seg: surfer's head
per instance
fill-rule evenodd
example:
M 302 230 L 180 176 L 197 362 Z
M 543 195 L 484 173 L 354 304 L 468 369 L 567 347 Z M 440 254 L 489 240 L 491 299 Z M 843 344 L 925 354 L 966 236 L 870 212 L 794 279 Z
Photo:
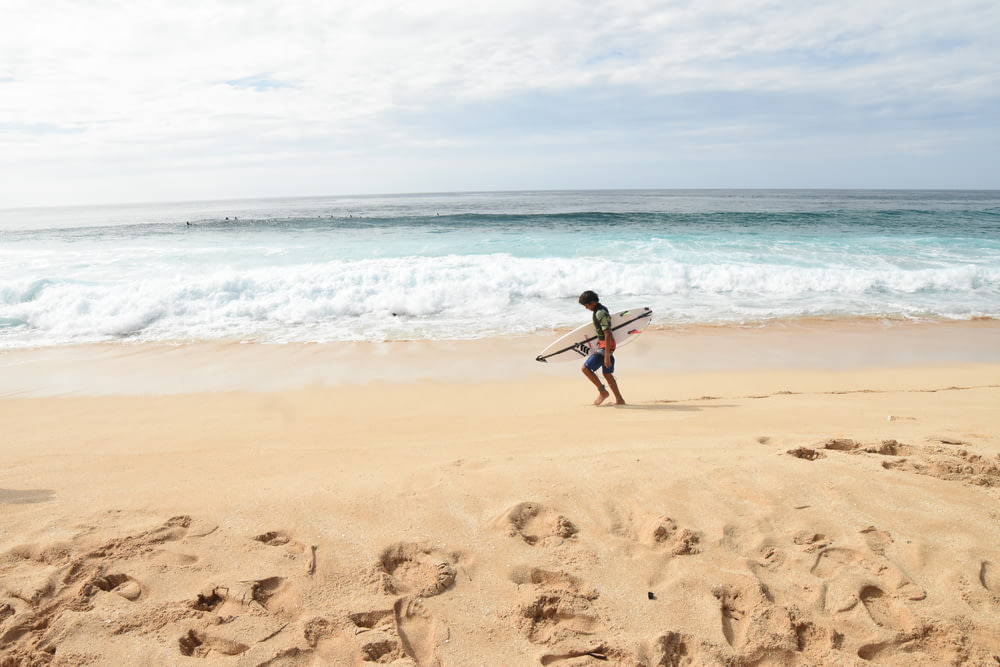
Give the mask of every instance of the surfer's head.
M 577 301 L 582 305 L 587 306 L 590 304 L 595 304 L 599 302 L 599 296 L 594 292 L 589 290 L 582 293 Z

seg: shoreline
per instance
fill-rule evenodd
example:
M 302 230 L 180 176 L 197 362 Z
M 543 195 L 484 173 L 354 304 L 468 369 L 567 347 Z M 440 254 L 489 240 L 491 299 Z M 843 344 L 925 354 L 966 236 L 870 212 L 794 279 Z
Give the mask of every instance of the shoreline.
M 246 390 L 260 392 L 295 390 L 311 386 L 357 386 L 372 382 L 407 383 L 430 380 L 453 383 L 474 382 L 501 382 L 576 376 L 577 359 L 539 364 L 534 356 L 564 330 L 547 334 L 466 340 L 273 344 L 204 342 L 170 345 L 154 343 L 89 344 L 28 349 L 0 349 L 0 398 L 20 396 L 145 395 Z M 771 369 L 832 370 L 959 364 L 1000 363 L 1000 320 L 922 323 L 808 320 L 756 328 L 705 325 L 673 328 L 653 327 L 619 353 L 619 375 L 625 377 L 654 372 L 670 373 L 744 371 Z

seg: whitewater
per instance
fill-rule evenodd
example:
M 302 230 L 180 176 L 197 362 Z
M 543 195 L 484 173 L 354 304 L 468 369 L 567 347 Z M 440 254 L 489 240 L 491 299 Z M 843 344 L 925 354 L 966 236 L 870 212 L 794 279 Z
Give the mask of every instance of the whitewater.
M 0 210 L 0 348 L 25 348 L 112 341 L 173 343 L 227 341 L 271 343 L 466 339 L 552 331 L 577 325 L 587 317 L 575 300 L 582 290 L 595 289 L 611 309 L 649 305 L 657 327 L 697 325 L 758 326 L 804 319 L 914 321 L 1000 319 L 1000 191 L 625 191 L 461 193 L 326 197 Z

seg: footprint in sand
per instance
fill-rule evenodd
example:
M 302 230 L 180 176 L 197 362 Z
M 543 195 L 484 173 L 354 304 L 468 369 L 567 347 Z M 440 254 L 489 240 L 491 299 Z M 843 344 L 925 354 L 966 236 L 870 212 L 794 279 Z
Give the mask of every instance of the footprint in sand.
M 864 537 L 867 544 L 873 553 L 884 556 L 887 548 L 895 541 L 889 532 L 880 530 L 873 526 L 869 526 L 860 532 Z
M 286 533 L 282 531 L 271 531 L 255 536 L 253 540 L 272 546 L 281 546 L 289 544 L 291 540 L 290 536 Z
M 911 472 L 949 481 L 956 481 L 978 487 L 989 488 L 1000 486 L 1000 461 L 974 453 L 964 449 L 958 450 L 930 447 L 918 451 L 920 461 L 905 458 L 893 461 L 887 461 L 882 464 L 885 469 Z
M 418 667 L 439 667 L 440 663 L 436 655 L 436 648 L 439 642 L 438 631 L 435 621 L 425 606 L 419 599 L 405 597 L 398 599 L 394 605 L 394 616 L 396 627 L 396 631 L 405 654 L 414 660 Z
M 819 551 L 810 573 L 829 582 L 826 589 L 824 606 L 834 611 L 846 611 L 853 608 L 859 600 L 856 594 L 860 582 L 875 580 L 892 592 L 893 597 L 901 597 L 916 601 L 926 598 L 926 592 L 886 555 L 885 550 L 893 541 L 890 533 L 870 527 L 861 531 L 872 553 L 867 554 L 851 549 L 839 547 L 829 547 Z
M 806 553 L 811 553 L 825 548 L 830 545 L 830 540 L 823 534 L 810 531 L 800 531 L 793 536 L 793 543 L 802 547 Z
M 550 589 L 559 589 L 572 591 L 577 593 L 581 591 L 581 579 L 564 572 L 544 570 L 540 568 L 528 566 L 519 566 L 512 569 L 509 577 L 512 582 L 518 585 L 533 585 L 540 586 Z
M 504 514 L 501 520 L 511 537 L 519 536 L 529 545 L 553 546 L 576 535 L 578 531 L 576 527 L 568 518 L 541 504 L 532 502 L 524 502 L 517 505 Z
M 114 593 L 130 601 L 135 601 L 139 599 L 143 592 L 141 585 L 134 579 L 128 575 L 119 573 L 99 576 L 92 581 L 93 586 L 102 591 Z
M 224 587 L 214 587 L 196 595 L 196 599 L 191 603 L 191 608 L 197 611 L 204 611 L 208 612 L 213 611 L 227 600 L 228 589 Z
M 645 655 L 643 664 L 648 664 L 652 667 L 679 667 L 683 665 L 695 664 L 696 656 L 682 634 L 674 632 L 667 632 L 654 640 L 651 646 L 642 650 Z
M 711 590 L 719 605 L 720 628 L 727 643 L 744 657 L 762 654 L 777 655 L 797 650 L 797 641 L 794 627 L 788 610 L 774 603 L 763 584 L 755 578 L 745 577 L 740 582 L 717 585 Z
M 746 616 L 745 601 L 741 599 L 741 592 L 733 587 L 727 585 L 718 587 L 713 590 L 713 594 L 719 602 L 720 606 L 722 630 L 725 638 L 729 645 L 735 647 L 742 645 L 745 633 L 744 617 Z
M 270 641 L 288 628 L 290 623 L 274 616 L 250 612 L 244 609 L 242 614 L 238 613 L 223 615 L 218 614 L 206 615 L 202 614 L 188 615 L 182 623 L 186 630 L 178 639 L 178 648 L 182 655 L 202 658 L 241 655 L 237 666 L 252 665 L 257 666 L 275 659 L 284 649 L 289 648 L 289 634 L 277 641 Z
M 785 553 L 779 548 L 780 547 L 768 538 L 757 549 L 757 553 L 754 562 L 763 568 L 771 568 L 778 567 L 785 562 Z
M 817 625 L 809 621 L 798 620 L 794 624 L 798 651 L 804 655 L 817 654 L 825 654 L 832 650 L 839 650 L 843 645 L 844 635 L 833 629 Z
M 536 591 L 543 592 L 550 596 L 579 597 L 586 601 L 596 600 L 599 596 L 599 592 L 594 588 L 585 586 L 579 578 L 565 572 L 550 570 L 528 566 L 520 566 L 512 569 L 509 577 L 511 581 L 519 586 L 528 585 L 534 586 Z
M 915 448 L 911 446 L 900 443 L 895 440 L 883 440 L 880 444 L 863 447 L 862 451 L 866 453 L 887 456 L 909 456 L 915 453 Z
M 608 659 L 608 650 L 594 635 L 603 630 L 590 603 L 599 597 L 598 591 L 585 587 L 580 579 L 568 573 L 528 566 L 514 567 L 509 576 L 510 580 L 519 586 L 528 586 L 529 602 L 520 606 L 518 613 L 520 629 L 530 642 L 559 649 L 558 653 L 545 654 L 541 658 L 542 665 L 548 665 L 578 658 L 588 657 L 603 660 Z
M 595 634 L 600 628 L 595 614 L 587 597 L 567 591 L 548 591 L 539 595 L 530 603 L 522 606 L 520 610 L 520 624 L 525 635 L 532 643 L 545 645 Z
M 448 639 L 448 629 L 437 622 L 421 600 L 411 597 L 404 597 L 397 600 L 392 608 L 350 613 L 344 618 L 337 620 L 320 617 L 312 618 L 304 624 L 302 636 L 308 647 L 285 648 L 278 646 L 266 648 L 266 641 L 255 646 L 235 667 L 317 667 L 321 665 L 352 666 L 383 664 L 403 665 L 411 667 L 440 667 L 440 662 L 436 654 L 439 646 Z
M 238 655 L 250 649 L 247 645 L 192 629 L 178 640 L 181 655 L 192 657 L 206 658 L 213 652 L 228 656 Z
M 674 555 L 689 555 L 699 553 L 700 536 L 697 532 L 678 526 L 677 522 L 670 517 L 640 510 L 634 512 L 624 508 L 611 506 L 609 510 L 612 522 L 611 532 L 658 551 L 664 551 Z
M 222 615 L 224 611 L 231 611 L 238 614 L 239 607 L 255 605 L 266 611 L 274 611 L 278 610 L 279 605 L 275 605 L 276 596 L 286 588 L 285 579 L 281 577 L 270 577 L 262 579 L 237 582 L 231 586 L 214 586 L 197 595 L 196 599 L 190 605 L 192 609 L 199 611 L 207 611 Z
M 872 620 L 881 627 L 897 631 L 911 631 L 917 626 L 917 621 L 913 614 L 901 603 L 888 597 L 881 589 L 875 586 L 866 586 L 859 592 L 858 597 Z
M 1000 660 L 995 651 L 979 644 L 965 633 L 953 628 L 942 628 L 929 625 L 913 632 L 898 634 L 896 638 L 890 640 L 861 646 L 857 652 L 859 658 L 874 664 L 897 665 L 971 665 L 983 666 L 1000 664 Z
M 292 539 L 291 535 L 284 531 L 278 530 L 276 531 L 269 531 L 253 537 L 253 540 L 274 547 L 282 547 L 294 553 L 303 553 L 306 547 L 301 543 Z
M 799 447 L 786 452 L 791 456 L 805 460 L 813 461 L 827 457 L 824 453 L 808 447 Z
M 301 629 L 301 639 L 294 638 L 292 631 L 285 634 L 284 641 L 272 638 L 293 626 L 284 624 L 273 634 L 253 642 L 249 650 L 241 655 L 234 667 L 343 667 L 374 663 L 385 663 L 389 660 L 380 660 L 381 654 L 368 660 L 365 655 L 359 652 L 357 643 L 347 637 L 344 624 L 322 617 L 314 617 L 301 624 L 295 623 L 296 629 Z M 396 657 L 397 651 L 390 658 Z
M 285 531 L 277 530 L 267 532 L 254 536 L 253 540 L 272 547 L 282 547 L 288 552 L 296 555 L 305 553 L 306 549 L 306 545 L 293 539 L 289 533 Z M 316 558 L 318 545 L 309 545 L 310 553 L 306 568 L 306 573 L 313 576 L 316 572 L 317 563 Z
M 373 569 L 373 575 L 381 592 L 391 595 L 406 595 L 410 594 L 420 597 L 429 597 L 443 593 L 455 585 L 456 575 L 455 566 L 458 559 L 457 554 L 448 554 L 433 548 L 416 543 L 396 543 L 384 549 L 380 555 Z
M 245 582 L 245 587 L 241 593 L 241 600 L 248 604 L 251 599 L 265 609 L 272 611 L 276 597 L 280 592 L 284 591 L 286 587 L 284 578 L 275 576 L 253 581 Z
M 1000 569 L 990 561 L 980 561 L 978 569 L 975 574 L 975 583 L 971 583 L 971 577 L 962 576 L 960 579 L 962 599 L 972 608 L 978 611 L 992 611 L 1000 606 Z
M 832 547 L 820 551 L 811 569 L 812 574 L 821 578 L 828 579 L 836 576 L 845 570 L 863 570 L 863 564 L 866 560 L 864 555 L 852 549 Z
M 170 518 L 158 528 L 135 535 L 109 541 L 88 555 L 92 557 L 108 558 L 113 557 L 124 558 L 152 551 L 152 547 L 171 541 L 176 541 L 184 538 L 192 524 L 192 517 L 184 515 Z
M 382 609 L 365 612 L 351 613 L 348 617 L 353 627 L 353 633 L 363 660 L 370 662 L 384 662 L 390 659 L 399 652 L 399 643 L 396 632 L 394 613 L 393 609 Z
M 196 522 L 188 515 L 180 515 L 171 518 L 157 528 L 134 535 L 113 539 L 87 554 L 87 558 L 102 559 L 122 559 L 142 556 L 150 558 L 155 563 L 171 566 L 186 566 L 197 562 L 198 557 L 161 548 L 165 543 L 179 541 L 189 536 L 198 537 L 213 532 L 215 524 Z M 193 529 L 198 532 L 192 535 Z
M 859 601 L 857 594 L 860 581 L 869 578 L 873 573 L 864 555 L 851 549 L 833 547 L 824 549 L 818 553 L 810 571 L 814 575 L 824 580 L 819 601 L 820 607 L 832 613 L 847 612 L 855 608 Z
M 314 617 L 300 625 L 305 647 L 298 640 L 293 647 L 270 641 L 271 637 L 267 637 L 258 642 L 242 657 L 235 667 L 306 667 L 335 666 L 342 667 L 375 664 L 395 664 L 405 657 L 396 633 L 393 609 L 350 614 L 345 618 L 335 620 L 323 617 Z M 291 626 L 284 624 L 276 632 L 280 632 Z M 413 667 L 413 662 L 406 661 L 406 665 Z
M 831 439 L 824 442 L 820 445 L 823 449 L 839 451 L 854 451 L 862 445 L 851 439 Z
M 992 563 L 988 561 L 983 561 L 980 566 L 979 579 L 981 586 L 992 594 L 1000 594 L 1000 570 Z
M 12 571 L 5 571 L 3 576 L 8 587 L 16 585 L 30 603 L 6 625 L 17 622 L 17 628 L 5 628 L 0 643 L 7 652 L 32 651 L 46 641 L 54 651 L 61 636 L 53 628 L 77 622 L 61 612 L 67 609 L 77 610 L 86 605 L 79 622 L 86 622 L 86 614 L 101 595 L 110 594 L 141 604 L 146 592 L 142 584 L 123 569 L 126 561 L 155 559 L 165 544 L 210 533 L 213 526 L 195 521 L 189 516 L 181 515 L 172 517 L 154 528 L 121 534 L 119 526 L 111 526 L 104 530 L 97 526 L 82 526 L 86 529 L 68 541 L 47 544 L 16 547 L 9 552 Z M 186 636 L 183 647 L 194 655 L 211 651 L 236 653 L 239 647 L 222 643 L 217 646 L 208 635 L 202 637 L 197 630 L 194 635 Z M 123 618 L 113 622 L 119 627 L 129 627 L 131 620 Z M 163 619 L 175 616 L 174 610 L 162 610 Z M 31 571 L 27 577 L 20 576 L 21 569 Z M 177 618 L 185 614 L 184 610 L 176 610 Z M 108 631 L 114 633 L 116 625 L 108 625 Z M 102 603 L 110 603 L 113 598 L 105 598 Z
M 318 656 L 335 656 L 342 661 L 335 664 L 358 664 L 364 659 L 364 654 L 359 654 L 358 645 L 354 640 L 366 631 L 379 627 L 374 621 L 367 626 L 355 620 L 356 625 L 352 626 L 342 622 L 336 622 L 323 617 L 314 617 L 305 623 L 303 635 L 310 649 L 309 654 L 314 653 Z M 392 610 L 381 612 L 382 618 L 387 617 L 391 626 Z M 322 662 L 318 660 L 312 664 L 318 665 L 329 664 L 329 661 Z M 348 661 L 349 656 L 358 659 Z M 349 618 L 354 619 L 355 614 Z

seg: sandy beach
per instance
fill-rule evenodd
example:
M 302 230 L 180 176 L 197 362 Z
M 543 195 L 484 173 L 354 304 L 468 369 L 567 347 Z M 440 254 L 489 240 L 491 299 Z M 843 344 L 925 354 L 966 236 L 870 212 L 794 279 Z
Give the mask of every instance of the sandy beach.
M 593 391 L 574 364 L 535 364 L 546 336 L 467 342 L 326 345 L 100 346 L 7 352 L 0 356 L 0 665 L 436 666 L 917 665 L 998 665 L 1000 657 L 1000 327 L 995 322 L 885 327 L 875 324 L 756 330 L 653 331 L 620 353 L 618 377 L 629 406 L 591 406 Z

